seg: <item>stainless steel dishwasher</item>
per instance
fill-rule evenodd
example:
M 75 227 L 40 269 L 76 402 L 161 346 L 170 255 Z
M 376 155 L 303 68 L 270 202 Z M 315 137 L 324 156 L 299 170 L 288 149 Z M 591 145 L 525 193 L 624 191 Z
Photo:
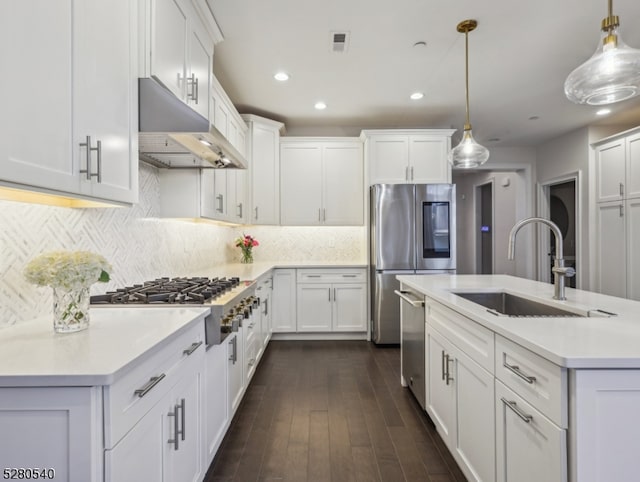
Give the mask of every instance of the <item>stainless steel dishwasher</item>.
M 400 290 L 394 290 L 401 299 L 400 307 L 401 327 L 401 346 L 402 376 L 404 381 L 411 390 L 423 409 L 425 409 L 426 401 L 425 360 L 425 305 L 424 296 L 415 292 L 401 284 Z

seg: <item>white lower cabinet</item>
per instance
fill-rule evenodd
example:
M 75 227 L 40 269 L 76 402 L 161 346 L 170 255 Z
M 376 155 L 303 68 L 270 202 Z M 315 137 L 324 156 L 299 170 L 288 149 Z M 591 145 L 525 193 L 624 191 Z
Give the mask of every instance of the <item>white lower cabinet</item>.
M 240 328 L 238 332 L 232 334 L 226 342 L 228 345 L 229 355 L 227 363 L 228 389 L 228 398 L 227 402 L 228 406 L 229 420 L 233 417 L 241 401 L 245 386 L 243 358 L 244 360 L 244 337 L 243 328 Z
M 561 482 L 567 480 L 566 430 L 560 428 L 514 392 L 498 380 L 495 381 L 496 447 L 497 482 L 515 481 L 520 482 Z M 607 480 L 621 480 L 613 478 Z
M 459 349 L 427 323 L 425 339 L 428 354 L 426 361 L 428 369 L 427 378 L 427 410 L 435 424 L 438 431 L 468 479 L 480 481 L 495 481 L 495 455 L 494 450 L 495 428 L 493 412 L 494 392 L 494 375 L 486 370 Z
M 367 330 L 366 287 L 366 270 L 341 268 L 332 270 L 322 269 L 297 269 L 296 310 L 296 326 L 297 332 L 363 332 Z
M 267 276 L 260 278 L 257 282 L 256 295 L 260 300 L 258 317 L 260 318 L 260 323 L 259 342 L 260 350 L 258 355 L 258 359 L 261 358 L 264 351 L 271 337 L 272 331 L 272 304 L 273 278 L 271 272 Z

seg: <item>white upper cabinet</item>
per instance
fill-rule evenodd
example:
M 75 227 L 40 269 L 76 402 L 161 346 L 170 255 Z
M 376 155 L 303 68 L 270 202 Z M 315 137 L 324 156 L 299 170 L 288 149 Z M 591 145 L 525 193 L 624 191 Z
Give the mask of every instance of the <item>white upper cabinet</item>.
M 363 176 L 362 143 L 357 139 L 334 138 L 283 138 L 281 142 L 280 177 L 281 225 L 361 225 L 363 221 Z
M 447 154 L 451 147 L 451 136 L 456 130 L 444 129 L 423 129 L 419 130 L 364 130 L 361 137 L 365 140 L 365 163 L 368 170 L 368 184 L 391 183 L 451 183 L 451 169 L 447 159 Z
M 4 141 L 0 149 L 0 179 L 15 187 L 83 198 L 130 203 L 137 202 L 138 181 L 137 138 L 137 7 L 135 3 L 122 0 L 112 2 L 68 0 L 56 2 L 36 1 L 3 3 L 0 24 L 0 54 L 4 62 L 20 75 L 5 75 L 0 83 L 2 94 L 3 114 L 0 118 Z M 27 103 L 21 93 L 29 93 Z
M 209 119 L 210 88 L 212 73 L 214 43 L 220 39 L 212 26 L 213 18 L 207 13 L 204 19 L 201 9 L 196 9 L 197 3 L 186 0 L 150 0 L 150 11 L 145 12 L 150 20 L 148 26 L 141 31 L 149 32 L 144 43 L 148 46 L 144 52 L 143 76 L 152 77 L 159 81 L 177 97 L 189 105 L 204 117 Z
M 640 129 L 636 128 L 598 142 L 594 146 L 596 157 L 596 202 L 620 201 L 618 200 L 640 197 Z
M 271 225 L 277 225 L 280 221 L 279 197 L 280 189 L 280 132 L 285 127 L 282 123 L 253 115 L 241 115 L 249 127 L 247 142 L 247 158 L 250 165 L 249 183 L 250 205 L 251 209 L 247 220 L 250 224 Z

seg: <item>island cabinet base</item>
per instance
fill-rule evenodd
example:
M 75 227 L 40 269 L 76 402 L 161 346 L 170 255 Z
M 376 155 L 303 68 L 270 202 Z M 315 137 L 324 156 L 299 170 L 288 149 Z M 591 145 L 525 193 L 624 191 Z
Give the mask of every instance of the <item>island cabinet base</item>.
M 573 370 L 570 375 L 570 482 L 588 482 L 605 481 L 628 482 L 640 480 L 640 370 Z
M 102 387 L 49 387 L 43 388 L 21 387 L 17 388 L 0 388 L 0 467 L 3 478 L 99 482 L 103 479 L 102 450 Z

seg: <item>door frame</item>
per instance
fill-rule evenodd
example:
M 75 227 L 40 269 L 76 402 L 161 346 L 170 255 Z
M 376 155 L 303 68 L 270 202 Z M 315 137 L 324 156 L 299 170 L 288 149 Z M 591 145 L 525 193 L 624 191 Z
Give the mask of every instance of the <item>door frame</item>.
M 575 185 L 575 228 L 576 250 L 576 288 L 580 289 L 584 281 L 583 274 L 584 261 L 583 256 L 582 229 L 582 221 L 583 207 L 581 202 L 582 194 L 582 170 L 578 170 L 560 176 L 536 183 L 537 193 L 537 210 L 538 216 L 546 219 L 550 219 L 550 190 L 551 186 L 573 181 Z M 537 280 L 545 282 L 551 282 L 551 276 L 548 268 L 550 261 L 546 255 L 542 255 L 541 247 L 549 247 L 550 239 L 550 231 L 547 229 L 538 229 L 537 239 L 538 247 L 536 251 L 537 255 Z
M 491 234 L 491 255 L 492 253 L 491 268 L 492 274 L 495 274 L 495 261 L 496 257 L 495 248 L 495 235 L 494 231 L 495 217 L 495 177 L 492 177 L 479 184 L 474 184 L 474 228 L 473 233 L 475 252 L 475 269 L 476 273 L 480 273 L 482 264 L 481 263 L 482 258 L 481 239 L 478 229 L 480 225 L 481 215 L 481 188 L 487 185 L 491 185 L 491 212 L 492 226 L 490 234 Z

